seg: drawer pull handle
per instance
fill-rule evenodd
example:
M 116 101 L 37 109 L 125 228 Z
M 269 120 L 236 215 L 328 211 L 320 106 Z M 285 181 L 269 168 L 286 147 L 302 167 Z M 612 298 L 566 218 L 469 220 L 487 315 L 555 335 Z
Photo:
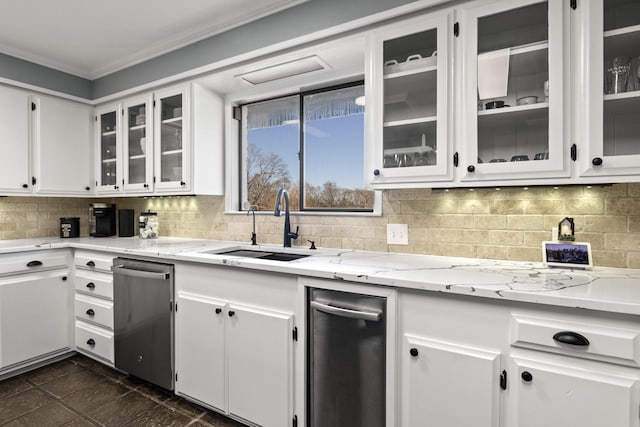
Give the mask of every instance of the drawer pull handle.
M 92 347 L 95 346 L 95 342 L 94 339 L 90 339 L 88 340 L 87 340 L 86 344 Z
M 95 284 L 92 282 L 88 282 L 90 283 L 87 283 L 86 287 L 90 289 L 94 289 L 95 288 Z
M 556 342 L 577 346 L 587 346 L 590 344 L 589 340 L 585 337 L 575 332 L 569 331 L 562 331 L 555 334 L 553 338 Z
M 87 311 L 86 309 L 86 314 L 89 316 L 94 316 L 95 314 L 94 310 L 92 309 L 88 309 Z
M 32 261 L 31 261 L 26 264 L 27 267 L 34 267 L 41 266 L 44 264 L 40 261 L 36 260 Z
M 91 267 L 95 267 L 95 262 L 93 261 L 88 261 L 86 264 L 86 266 Z

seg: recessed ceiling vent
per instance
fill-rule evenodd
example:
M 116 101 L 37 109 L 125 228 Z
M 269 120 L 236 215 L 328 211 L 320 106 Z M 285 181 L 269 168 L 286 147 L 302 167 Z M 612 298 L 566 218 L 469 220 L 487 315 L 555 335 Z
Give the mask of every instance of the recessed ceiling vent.
M 234 76 L 244 80 L 251 84 L 256 85 L 274 81 L 299 75 L 312 72 L 327 69 L 331 69 L 329 65 L 316 55 L 311 56 L 282 63 L 241 74 Z

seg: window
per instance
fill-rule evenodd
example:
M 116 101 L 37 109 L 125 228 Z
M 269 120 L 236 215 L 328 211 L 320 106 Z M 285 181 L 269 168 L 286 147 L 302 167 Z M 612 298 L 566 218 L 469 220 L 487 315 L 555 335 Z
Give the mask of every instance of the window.
M 240 200 L 244 201 L 243 206 L 252 206 L 257 210 L 273 210 L 278 189 L 285 188 L 289 192 L 292 211 L 353 211 L 372 212 L 374 205 L 374 192 L 364 188 L 364 108 L 358 99 L 363 99 L 364 85 L 360 83 L 302 93 L 270 100 L 242 105 L 241 151 L 242 155 Z

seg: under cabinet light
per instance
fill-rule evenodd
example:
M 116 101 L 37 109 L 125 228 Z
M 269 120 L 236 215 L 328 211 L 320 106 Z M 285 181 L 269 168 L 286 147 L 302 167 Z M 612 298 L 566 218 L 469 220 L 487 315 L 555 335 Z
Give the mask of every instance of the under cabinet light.
M 326 63 L 316 55 L 302 58 L 278 64 L 236 75 L 235 77 L 240 78 L 253 85 L 261 84 L 299 75 L 330 68 L 328 64 Z

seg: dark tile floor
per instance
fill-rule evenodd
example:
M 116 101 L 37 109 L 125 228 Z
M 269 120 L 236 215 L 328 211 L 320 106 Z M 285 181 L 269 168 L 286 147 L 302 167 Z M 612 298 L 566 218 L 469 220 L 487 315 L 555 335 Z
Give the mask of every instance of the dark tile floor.
M 198 406 L 170 393 L 133 377 L 127 376 L 79 354 L 50 365 L 0 382 L 0 425 L 14 427 L 26 426 L 30 427 L 69 426 L 79 427 L 92 426 L 150 426 L 239 427 L 243 425 L 221 415 Z

